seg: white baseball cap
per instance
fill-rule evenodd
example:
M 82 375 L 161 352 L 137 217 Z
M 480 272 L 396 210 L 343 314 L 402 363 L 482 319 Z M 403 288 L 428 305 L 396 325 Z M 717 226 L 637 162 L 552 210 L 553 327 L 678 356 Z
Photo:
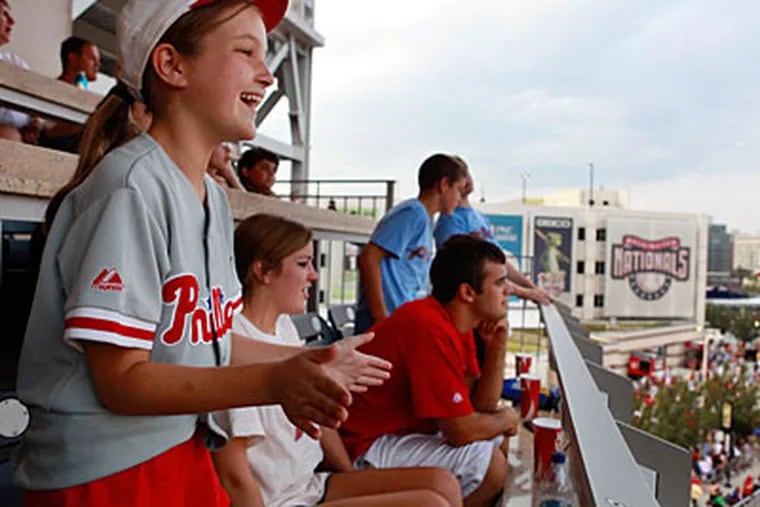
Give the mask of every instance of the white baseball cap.
M 134 92 L 139 92 L 142 87 L 142 78 L 152 51 L 166 31 L 184 14 L 194 9 L 215 3 L 220 0 L 128 0 L 119 16 L 117 28 L 117 41 L 122 71 L 121 80 Z M 271 31 L 284 17 L 288 4 L 288 0 L 248 0 L 259 8 L 267 32 Z

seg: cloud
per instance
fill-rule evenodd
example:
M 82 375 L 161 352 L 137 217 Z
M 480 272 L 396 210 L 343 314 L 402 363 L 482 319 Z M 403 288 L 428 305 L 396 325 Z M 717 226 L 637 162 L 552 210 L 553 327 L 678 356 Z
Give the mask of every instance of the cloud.
M 661 211 L 700 213 L 710 215 L 714 222 L 728 224 L 730 229 L 737 228 L 745 232 L 760 233 L 760 224 L 757 219 L 757 196 L 760 185 L 760 172 L 721 172 L 709 174 L 686 173 L 670 178 L 650 181 L 631 186 L 631 202 L 632 208 Z
M 751 178 L 760 157 L 756 146 L 760 127 L 760 70 L 756 69 L 760 7 L 755 0 L 736 0 L 718 3 L 708 0 L 673 0 L 666 2 L 571 0 L 536 0 L 529 2 L 423 0 L 357 4 L 347 0 L 332 0 L 317 5 L 317 28 L 326 38 L 326 46 L 314 52 L 311 177 L 391 178 L 399 181 L 399 196 L 415 195 L 415 171 L 424 158 L 437 150 L 462 154 L 489 195 L 514 195 L 521 185 L 520 172 L 531 172 L 530 188 L 586 187 L 589 161 L 596 165 L 598 182 L 607 187 L 631 188 L 634 204 L 655 205 L 651 199 L 637 197 L 639 190 L 655 197 L 661 187 L 680 194 L 666 199 L 689 210 L 731 217 L 732 192 L 722 185 L 709 185 L 716 173 Z M 689 182 L 714 192 L 697 203 L 688 199 Z

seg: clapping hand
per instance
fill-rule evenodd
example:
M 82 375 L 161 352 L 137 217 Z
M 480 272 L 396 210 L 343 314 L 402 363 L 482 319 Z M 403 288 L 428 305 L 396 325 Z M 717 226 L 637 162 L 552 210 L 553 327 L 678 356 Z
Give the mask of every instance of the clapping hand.
M 309 349 L 280 364 L 273 371 L 272 387 L 274 398 L 279 401 L 291 422 L 314 439 L 320 438 L 319 426 L 337 428 L 348 416 L 347 408 L 352 400 L 350 392 L 365 392 L 368 387 L 382 384 L 390 375 L 391 364 L 379 358 L 359 352 L 357 348 L 371 340 L 374 335 L 370 333 L 352 337 L 348 337 L 327 347 Z

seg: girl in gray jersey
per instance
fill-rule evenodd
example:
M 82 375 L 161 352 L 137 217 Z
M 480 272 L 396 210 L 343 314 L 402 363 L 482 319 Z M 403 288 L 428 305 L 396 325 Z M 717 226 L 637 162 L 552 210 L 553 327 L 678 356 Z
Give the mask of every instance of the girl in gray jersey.
M 232 319 L 242 306 L 232 255 L 232 218 L 225 194 L 205 173 L 211 151 L 219 142 L 253 138 L 255 111 L 274 79 L 265 65 L 266 35 L 283 17 L 288 0 L 129 0 L 120 14 L 117 36 L 123 73 L 121 81 L 95 111 L 85 128 L 81 161 L 71 182 L 51 202 L 49 227 L 37 288 L 19 364 L 18 392 L 31 411 L 31 425 L 18 451 L 15 479 L 25 490 L 25 506 L 221 506 L 229 503 L 216 478 L 205 444 L 215 436 L 199 414 L 230 407 L 279 403 L 292 422 L 309 435 L 319 436 L 319 426 L 334 427 L 346 417 L 351 391 L 383 382 L 391 365 L 354 350 L 371 337 L 360 337 L 347 346 L 308 350 L 253 342 L 231 333 Z M 154 119 L 147 133 L 138 134 L 128 115 L 136 98 L 145 102 Z

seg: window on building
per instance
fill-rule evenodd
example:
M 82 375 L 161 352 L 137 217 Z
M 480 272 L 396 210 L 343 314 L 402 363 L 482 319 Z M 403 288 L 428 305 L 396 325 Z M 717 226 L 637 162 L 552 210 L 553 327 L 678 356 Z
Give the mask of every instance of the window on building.
M 596 230 L 596 240 L 599 241 L 606 241 L 606 229 L 602 228 Z
M 585 240 L 585 234 L 586 232 L 585 227 L 579 227 L 578 229 L 577 238 L 580 242 L 581 241 Z
M 579 274 L 583 274 L 585 271 L 585 262 L 583 261 L 578 261 L 577 264 L 577 273 Z
M 604 305 L 604 295 L 603 295 L 598 294 L 594 296 L 594 307 L 599 308 L 603 307 Z
M 597 261 L 595 264 L 595 274 L 604 274 L 605 272 L 605 262 L 603 261 Z
M 576 307 L 582 307 L 583 305 L 583 294 L 577 294 L 575 298 L 575 301 Z

